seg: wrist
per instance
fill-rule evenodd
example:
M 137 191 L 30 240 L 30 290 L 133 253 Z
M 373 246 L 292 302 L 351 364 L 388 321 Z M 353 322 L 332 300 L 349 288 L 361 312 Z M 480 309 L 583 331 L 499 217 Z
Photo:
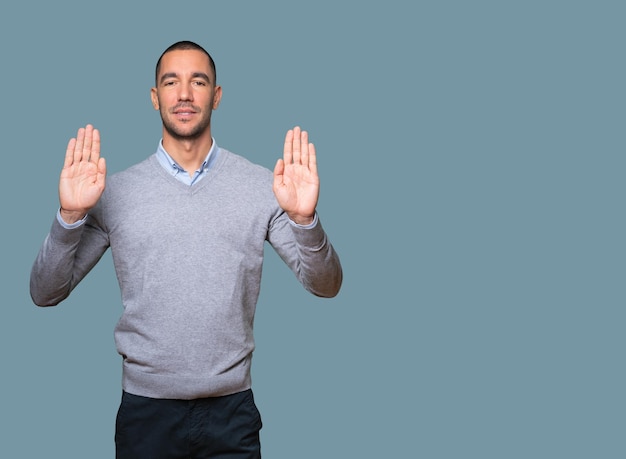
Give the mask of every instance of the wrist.
M 294 223 L 298 225 L 305 226 L 311 225 L 315 220 L 315 214 L 314 214 L 310 216 L 294 215 L 288 214 L 289 219 Z
M 77 222 L 85 218 L 87 212 L 81 211 L 74 211 L 65 209 L 61 206 L 59 210 L 60 215 L 64 222 L 68 224 L 72 224 Z

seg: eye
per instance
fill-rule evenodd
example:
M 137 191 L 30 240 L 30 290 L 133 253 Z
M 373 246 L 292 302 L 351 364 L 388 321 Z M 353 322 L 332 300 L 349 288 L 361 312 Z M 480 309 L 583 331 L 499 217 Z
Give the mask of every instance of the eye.
M 198 86 L 206 86 L 206 82 L 202 80 L 196 80 L 192 83 Z

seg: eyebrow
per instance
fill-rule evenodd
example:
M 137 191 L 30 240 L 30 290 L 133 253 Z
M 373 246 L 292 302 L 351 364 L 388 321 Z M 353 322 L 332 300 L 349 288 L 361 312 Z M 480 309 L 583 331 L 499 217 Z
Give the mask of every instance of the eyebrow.
M 192 78 L 200 78 L 204 80 L 208 83 L 212 83 L 210 78 L 206 73 L 202 72 L 195 72 L 193 73 L 192 74 Z M 164 73 L 160 78 L 160 83 L 161 83 L 165 80 L 171 78 L 175 78 L 179 76 L 174 72 L 167 72 L 169 73 Z

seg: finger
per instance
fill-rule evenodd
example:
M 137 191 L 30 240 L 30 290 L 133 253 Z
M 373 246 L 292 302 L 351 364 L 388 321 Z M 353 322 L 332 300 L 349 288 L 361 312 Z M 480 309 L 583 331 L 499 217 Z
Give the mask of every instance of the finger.
M 283 158 L 285 164 L 291 164 L 293 157 L 293 130 L 289 129 L 287 132 L 285 138 Z
M 98 166 L 97 183 L 103 188 L 104 188 L 106 177 L 106 163 L 105 158 L 100 158 L 97 164 Z
M 93 132 L 93 126 L 87 125 L 85 129 L 85 134 L 82 151 L 82 160 L 89 161 L 91 154 L 92 150 Z
M 64 168 L 68 167 L 72 165 L 74 160 L 74 154 L 76 142 L 76 138 L 71 138 L 68 142 L 64 163 Z
M 99 164 L 100 154 L 100 134 L 98 129 L 93 129 L 93 132 L 89 160 L 97 165 Z
M 316 175 L 317 175 L 317 163 L 315 147 L 313 143 L 309 143 L 308 146 L 308 167 L 310 172 Z
M 308 167 L 309 158 L 309 154 L 308 149 L 309 148 L 308 135 L 307 131 L 301 131 L 300 139 L 301 147 L 301 156 L 300 160 L 301 164 Z
M 293 164 L 300 164 L 301 160 L 301 131 L 300 127 L 296 126 L 293 130 Z
M 78 133 L 77 131 L 76 141 L 74 145 L 73 158 L 74 163 L 80 162 L 82 158 L 83 148 L 85 136 L 85 128 L 79 128 Z
M 275 187 L 282 184 L 283 181 L 284 165 L 285 164 L 283 159 L 278 159 L 275 165 L 273 173 L 274 183 Z

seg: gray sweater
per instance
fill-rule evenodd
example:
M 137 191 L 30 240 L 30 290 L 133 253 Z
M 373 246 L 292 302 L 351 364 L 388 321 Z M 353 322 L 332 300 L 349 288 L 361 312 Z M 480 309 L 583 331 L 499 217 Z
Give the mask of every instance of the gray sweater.
M 107 186 L 97 206 L 90 212 L 84 225 L 68 230 L 55 220 L 32 267 L 30 288 L 33 301 L 40 306 L 55 305 L 64 300 L 110 247 L 121 292 L 124 311 L 115 329 L 115 342 L 123 361 L 123 389 L 133 394 L 157 398 L 189 399 L 230 394 L 251 388 L 250 365 L 254 347 L 253 322 L 260 287 L 265 241 L 269 242 L 307 290 L 318 296 L 331 297 L 338 293 L 342 279 L 340 262 L 320 223 L 309 229 L 293 226 L 277 203 L 272 190 L 272 172 L 221 148 L 214 165 L 203 180 L 189 187 L 168 174 L 153 155 L 136 165 L 107 179 Z

